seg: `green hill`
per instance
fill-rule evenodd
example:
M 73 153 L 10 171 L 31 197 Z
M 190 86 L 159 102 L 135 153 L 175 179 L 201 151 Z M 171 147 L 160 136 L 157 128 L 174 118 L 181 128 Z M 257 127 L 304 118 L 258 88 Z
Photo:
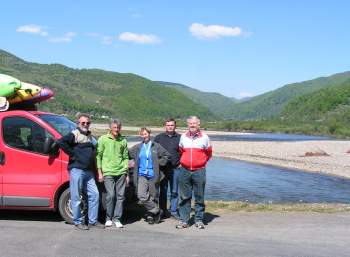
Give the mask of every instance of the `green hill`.
M 100 118 L 104 116 L 121 118 L 122 120 L 136 124 L 149 124 L 164 119 L 164 117 L 171 116 L 178 119 L 182 119 L 190 115 L 197 115 L 207 120 L 212 120 L 216 117 L 206 106 L 196 103 L 177 90 L 159 85 L 151 80 L 129 73 L 125 74 L 95 69 L 74 69 L 58 64 L 39 64 L 27 62 L 18 58 L 15 56 L 4 51 L 0 50 L 0 73 L 11 75 L 23 81 L 51 88 L 55 93 L 54 99 L 40 105 L 38 109 L 60 113 L 64 113 L 72 116 L 79 112 L 86 112 L 92 114 L 95 118 Z
M 201 91 L 181 84 L 161 81 L 155 81 L 160 85 L 165 86 L 169 88 L 173 88 L 181 92 L 195 102 L 201 104 L 205 106 L 212 112 L 221 117 L 227 117 L 229 114 L 233 104 L 238 101 L 236 99 L 227 97 L 222 95 L 218 93 L 206 92 Z
M 323 77 L 303 82 L 290 84 L 284 86 L 278 89 L 252 98 L 242 103 L 235 103 L 229 115 L 229 118 L 239 120 L 247 120 L 262 119 L 278 117 L 281 113 L 283 109 L 288 103 L 288 102 L 297 97 L 315 92 L 326 87 L 332 87 L 340 85 L 350 78 L 350 72 L 344 72 L 327 77 Z
M 323 127 L 327 127 L 329 133 L 335 134 L 348 134 L 341 130 L 347 130 L 350 126 L 350 79 L 340 85 L 325 88 L 309 94 L 298 97 L 289 102 L 282 111 L 281 118 L 287 123 L 293 122 L 299 124 L 314 124 L 319 130 Z

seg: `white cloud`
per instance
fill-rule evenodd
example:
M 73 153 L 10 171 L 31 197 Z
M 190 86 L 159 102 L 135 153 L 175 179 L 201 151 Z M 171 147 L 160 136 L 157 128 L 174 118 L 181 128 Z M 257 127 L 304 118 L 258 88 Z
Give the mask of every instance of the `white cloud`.
M 72 32 L 68 32 L 66 33 L 61 37 L 53 37 L 49 39 L 49 42 L 58 43 L 67 43 L 72 41 L 73 37 L 77 36 L 76 35 L 76 33 Z
M 256 95 L 250 92 L 240 92 L 237 97 L 239 99 L 248 97 L 252 97 Z
M 89 32 L 85 34 L 88 36 L 93 37 L 100 37 L 100 34 L 98 33 L 93 32 Z
M 133 13 L 132 15 L 131 13 L 131 17 L 134 19 L 142 18 L 141 17 L 141 15 L 137 13 Z
M 108 45 L 114 44 L 113 43 L 113 37 L 111 36 L 105 36 L 98 33 L 92 32 L 88 32 L 90 33 L 86 33 L 85 35 L 100 40 L 101 44 Z
M 233 37 L 240 36 L 244 33 L 240 27 L 230 27 L 218 25 L 205 25 L 198 23 L 193 23 L 189 28 L 189 29 L 193 36 L 194 36 L 200 39 L 207 38 Z
M 125 33 L 121 33 L 118 37 L 118 39 L 122 41 L 131 42 L 139 44 L 154 44 L 161 43 L 161 41 L 157 36 L 150 34 L 139 34 L 128 32 L 123 32 Z
M 32 25 L 26 25 L 20 26 L 15 30 L 18 32 L 24 33 L 37 34 L 41 36 L 47 36 L 48 34 L 48 32 L 44 30 L 44 28 L 38 25 L 30 24 Z
M 102 39 L 101 43 L 107 45 L 111 45 L 113 42 L 113 37 L 107 36 L 103 36 Z

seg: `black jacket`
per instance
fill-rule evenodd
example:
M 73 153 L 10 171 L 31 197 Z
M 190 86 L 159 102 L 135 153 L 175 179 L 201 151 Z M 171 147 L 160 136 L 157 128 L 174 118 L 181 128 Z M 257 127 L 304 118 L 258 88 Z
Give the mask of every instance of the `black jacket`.
M 177 167 L 180 163 L 180 159 L 179 144 L 181 135 L 175 132 L 173 135 L 169 135 L 165 133 L 161 133 L 156 136 L 154 141 L 158 143 L 168 151 L 171 157 L 171 162 L 168 163 L 167 168 L 168 168 L 172 169 Z
M 90 132 L 84 132 L 78 128 L 70 133 L 58 140 L 57 139 L 57 143 L 64 152 L 69 155 L 69 160 L 68 169 L 70 170 L 73 168 L 78 168 L 78 169 L 94 171 L 95 167 L 96 149 L 96 140 L 92 136 Z

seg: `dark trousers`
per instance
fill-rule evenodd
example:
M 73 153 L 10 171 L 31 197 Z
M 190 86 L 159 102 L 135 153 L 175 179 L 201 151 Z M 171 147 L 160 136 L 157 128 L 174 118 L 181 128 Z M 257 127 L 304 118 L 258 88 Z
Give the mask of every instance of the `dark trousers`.
M 105 176 L 104 179 L 104 183 L 106 191 L 106 220 L 112 220 L 113 222 L 118 221 L 120 221 L 121 217 L 123 213 L 123 205 L 125 197 L 126 175 L 124 174 L 120 176 Z
M 202 221 L 203 219 L 205 207 L 204 200 L 204 195 L 206 179 L 206 169 L 204 168 L 198 170 L 192 171 L 186 169 L 182 167 L 179 174 L 179 190 L 180 194 L 179 211 L 181 221 L 188 224 L 190 219 L 191 205 L 192 193 L 194 194 L 195 202 L 195 222 Z
M 172 215 L 177 215 L 178 201 L 178 178 L 180 171 L 180 169 L 174 168 L 169 171 L 165 172 L 164 171 L 165 178 L 161 181 L 160 185 L 159 200 L 159 207 L 164 211 L 162 212 L 166 214 L 167 208 L 168 188 L 170 188 L 170 208 L 169 208 Z
M 145 208 L 147 212 L 151 214 L 155 214 L 159 213 L 158 202 L 158 196 L 159 184 L 154 182 L 152 179 L 149 179 L 143 176 L 138 176 L 137 191 L 137 196 L 140 201 L 140 202 Z

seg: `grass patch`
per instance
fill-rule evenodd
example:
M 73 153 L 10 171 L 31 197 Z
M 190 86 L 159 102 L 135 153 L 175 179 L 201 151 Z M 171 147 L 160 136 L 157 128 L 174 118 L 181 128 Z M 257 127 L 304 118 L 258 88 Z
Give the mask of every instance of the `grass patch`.
M 310 212 L 325 213 L 346 212 L 350 211 L 350 204 L 322 203 L 308 203 L 274 204 L 268 204 L 270 203 L 262 204 L 258 204 L 245 202 L 235 201 L 206 201 L 206 211 L 211 212 L 227 212 L 225 213 L 234 212 L 240 212 L 238 211 L 247 212 Z

